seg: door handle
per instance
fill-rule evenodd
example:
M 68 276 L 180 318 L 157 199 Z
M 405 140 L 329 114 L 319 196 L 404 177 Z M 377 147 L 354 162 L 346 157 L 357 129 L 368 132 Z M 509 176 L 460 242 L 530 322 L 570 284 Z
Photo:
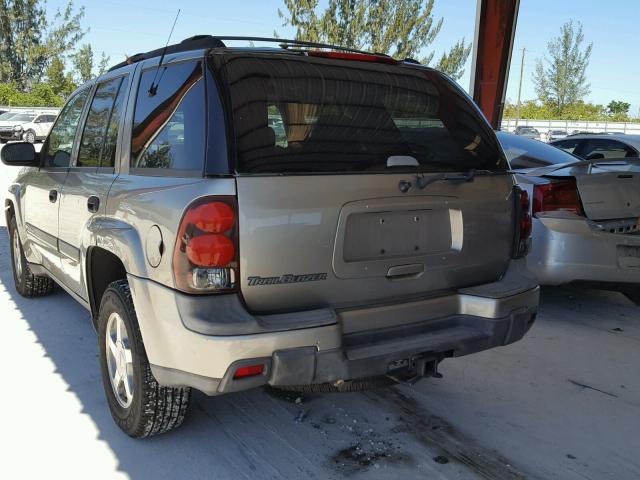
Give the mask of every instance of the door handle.
M 49 200 L 51 203 L 55 203 L 57 201 L 58 195 L 58 191 L 54 189 L 49 191 Z
M 99 198 L 96 196 L 90 196 L 87 201 L 87 207 L 89 212 L 94 213 L 98 212 L 99 208 L 100 202 Z

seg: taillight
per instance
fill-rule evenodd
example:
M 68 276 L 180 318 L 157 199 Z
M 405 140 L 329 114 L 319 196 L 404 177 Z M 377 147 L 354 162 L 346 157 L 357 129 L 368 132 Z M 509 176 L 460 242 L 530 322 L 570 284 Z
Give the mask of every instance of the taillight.
M 534 186 L 533 201 L 533 214 L 552 211 L 567 211 L 584 217 L 584 213 L 575 180 L 559 180 L 548 183 Z
M 514 186 L 515 209 L 516 229 L 514 241 L 513 254 L 513 258 L 521 258 L 527 255 L 530 245 L 530 238 L 532 227 L 532 220 L 530 210 L 530 202 L 528 193 L 519 186 Z
M 236 379 L 245 378 L 259 375 L 263 374 L 265 368 L 264 364 L 258 364 L 256 365 L 252 365 L 240 367 L 235 371 L 233 378 Z
M 235 197 L 205 197 L 189 206 L 180 224 L 173 257 L 173 268 L 176 287 L 183 291 L 191 293 L 217 293 L 235 291 L 238 271 L 238 230 Z

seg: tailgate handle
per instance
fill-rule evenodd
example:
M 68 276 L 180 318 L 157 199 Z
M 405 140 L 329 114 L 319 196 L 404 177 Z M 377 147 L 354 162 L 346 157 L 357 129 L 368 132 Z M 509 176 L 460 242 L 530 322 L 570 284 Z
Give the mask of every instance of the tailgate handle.
M 387 278 L 408 277 L 412 277 L 421 275 L 424 271 L 424 265 L 421 263 L 417 264 L 411 264 L 394 266 L 389 268 L 386 275 Z

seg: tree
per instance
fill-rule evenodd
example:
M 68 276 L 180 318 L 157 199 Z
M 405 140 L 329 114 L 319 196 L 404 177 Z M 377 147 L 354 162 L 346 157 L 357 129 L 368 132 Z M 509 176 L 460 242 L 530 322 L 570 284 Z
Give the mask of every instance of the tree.
M 628 119 L 629 115 L 630 103 L 622 101 L 618 101 L 612 100 L 607 106 L 607 113 L 615 120 L 619 120 L 623 121 Z
M 296 30 L 295 39 L 300 40 L 333 44 L 356 49 L 364 49 L 379 53 L 389 54 L 398 59 L 416 58 L 435 40 L 443 24 L 443 18 L 435 20 L 433 14 L 434 0 L 403 0 L 328 0 L 328 4 L 324 10 L 319 10 L 319 0 L 283 0 L 288 13 L 278 10 L 278 14 L 283 20 L 283 26 L 293 26 Z M 437 66 L 457 80 L 464 72 L 463 67 L 472 48 L 462 39 L 447 53 L 442 56 Z M 420 59 L 421 63 L 428 65 L 434 57 L 432 52 Z
M 46 75 L 48 83 L 54 93 L 64 99 L 74 91 L 76 87 L 71 73 L 65 73 L 65 65 L 63 60 L 58 56 L 52 59 L 46 71 Z
M 110 61 L 110 57 L 108 56 L 103 52 L 102 51 L 100 60 L 98 64 L 97 73 L 98 76 L 103 74 L 108 70 L 108 66 Z
M 83 44 L 72 57 L 74 67 L 77 77 L 79 83 L 83 83 L 94 77 L 94 66 L 95 59 L 91 44 Z M 97 72 L 95 75 L 102 75 L 107 69 L 110 58 L 103 52 L 102 53 L 97 68 Z
M 560 35 L 547 43 L 549 57 L 545 57 L 544 62 L 540 59 L 537 60 L 533 79 L 538 97 L 544 103 L 550 103 L 554 105 L 558 114 L 562 114 L 566 106 L 583 99 L 590 91 L 590 86 L 587 82 L 586 73 L 592 49 L 592 42 L 583 48 L 584 35 L 581 22 L 574 25 L 572 20 L 562 25 Z
M 93 78 L 93 67 L 94 57 L 91 45 L 89 44 L 83 44 L 72 57 L 73 64 L 79 80 L 79 83 L 84 83 Z
M 63 10 L 58 10 L 51 20 L 47 19 L 44 0 L 0 0 L 0 82 L 12 82 L 21 90 L 40 81 L 51 58 L 64 55 L 75 47 L 85 33 L 80 24 L 84 11 L 83 6 L 76 12 L 71 1 Z

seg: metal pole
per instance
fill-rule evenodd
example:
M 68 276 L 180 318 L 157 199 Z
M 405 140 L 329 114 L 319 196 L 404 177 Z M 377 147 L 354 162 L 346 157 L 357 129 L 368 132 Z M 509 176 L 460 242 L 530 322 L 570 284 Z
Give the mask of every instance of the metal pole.
M 525 54 L 526 48 L 522 48 L 522 53 L 521 62 L 520 75 L 518 93 L 517 99 L 516 114 L 515 126 L 518 127 L 518 121 L 520 117 L 521 95 L 522 82 L 523 78 L 523 71 Z

